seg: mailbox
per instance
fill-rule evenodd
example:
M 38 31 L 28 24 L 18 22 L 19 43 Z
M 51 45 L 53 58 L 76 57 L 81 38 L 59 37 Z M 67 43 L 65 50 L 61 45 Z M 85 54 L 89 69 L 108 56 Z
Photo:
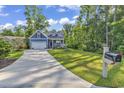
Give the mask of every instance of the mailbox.
M 104 56 L 104 61 L 109 64 L 116 63 L 117 62 L 121 62 L 122 56 L 121 55 L 116 53 L 106 52 Z

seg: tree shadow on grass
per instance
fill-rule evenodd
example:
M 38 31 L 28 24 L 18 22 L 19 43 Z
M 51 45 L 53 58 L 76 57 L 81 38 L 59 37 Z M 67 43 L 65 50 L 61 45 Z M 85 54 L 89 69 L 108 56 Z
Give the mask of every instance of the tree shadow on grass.
M 85 53 L 84 55 L 83 52 L 81 56 L 73 57 L 69 56 L 71 55 L 67 55 L 68 57 L 69 58 L 65 61 L 61 63 L 62 65 L 66 66 L 66 68 L 70 70 L 74 73 L 81 77 L 82 78 L 83 78 L 89 81 L 87 78 L 86 78 L 88 73 L 90 75 L 92 74 L 94 77 L 91 78 L 95 78 L 96 75 L 97 79 L 93 79 L 97 81 L 93 82 L 92 81 L 92 79 L 90 82 L 94 84 L 99 86 L 108 87 L 124 87 L 124 78 L 123 80 L 124 74 L 124 69 L 121 69 L 124 67 L 123 63 L 119 64 L 118 64 L 114 66 L 110 69 L 109 69 L 108 73 L 108 77 L 105 79 L 102 78 L 102 65 L 103 64 L 99 63 L 101 67 L 101 68 L 98 69 L 96 66 L 96 69 L 94 65 L 93 67 L 91 66 L 89 66 L 87 65 L 94 62 L 94 64 L 93 65 L 97 64 L 95 65 L 97 66 L 98 62 L 96 62 L 95 61 L 100 59 L 101 57 L 101 56 L 98 58 L 91 59 L 90 58 L 94 57 L 92 56 L 98 56 L 95 54 Z M 73 70 L 77 68 L 86 68 L 87 70 L 84 75 L 84 73 L 81 73 L 81 71 L 78 73 Z M 74 52 L 70 50 L 71 53 L 73 54 L 75 51 Z M 63 58 L 59 60 L 61 61 L 65 59 L 63 59 Z M 69 67 L 69 64 L 73 64 L 74 62 L 74 65 L 70 65 Z M 69 51 L 67 52 L 66 53 L 66 54 L 70 52 Z M 90 59 L 90 60 L 88 60 L 86 59 Z M 85 56 L 87 57 L 84 57 Z
M 93 58 L 93 56 L 90 56 L 82 58 L 82 55 L 81 58 L 74 59 L 73 62 L 71 58 L 71 61 L 63 63 L 61 64 L 63 65 L 72 72 L 82 78 L 89 81 L 87 78 L 88 76 L 90 78 L 94 76 L 94 78 L 96 76 L 100 76 L 101 72 L 100 74 L 101 70 L 102 69 L 100 69 L 94 66 L 96 66 L 97 63 L 97 65 L 102 63 L 98 62 L 94 62 L 100 60 L 101 57 L 97 57 Z M 74 69 L 81 69 L 78 71 L 74 71 Z M 68 64 L 75 64 L 73 65 L 67 66 L 65 65 L 70 65 Z M 93 66 L 90 65 L 89 67 L 90 62 L 92 65 Z M 86 71 L 84 71 L 84 69 L 85 67 Z M 96 78 L 93 79 L 95 80 Z M 88 59 L 90 60 L 87 60 Z
M 89 59 L 89 61 L 92 61 L 92 59 L 94 59 L 93 57 L 94 57 L 93 55 L 86 55 L 86 54 L 85 55 L 84 54 L 83 55 L 77 56 L 76 57 L 70 56 L 70 55 L 65 55 L 66 57 L 65 60 L 69 61 L 67 63 L 69 62 L 70 64 L 71 62 L 78 62 L 78 61 L 80 62 L 80 61 L 84 61 Z M 64 58 L 56 58 L 61 61 L 61 60 L 64 60 Z M 101 57 L 95 57 L 97 58 L 100 59 Z M 91 60 L 90 60 L 91 59 Z M 66 62 L 65 63 L 66 63 Z
M 93 58 L 95 56 L 91 56 L 84 55 L 77 57 L 72 57 L 68 58 L 68 60 L 63 62 L 63 63 L 60 64 L 65 65 L 76 63 L 75 64 L 75 65 L 70 67 L 70 69 L 72 69 L 79 66 L 87 66 L 87 64 L 92 63 L 96 61 L 100 60 L 101 57 L 97 57 Z

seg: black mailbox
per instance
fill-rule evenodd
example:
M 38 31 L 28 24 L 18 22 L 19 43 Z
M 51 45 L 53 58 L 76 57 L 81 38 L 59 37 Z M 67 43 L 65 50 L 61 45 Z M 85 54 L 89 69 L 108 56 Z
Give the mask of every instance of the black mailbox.
M 122 56 L 120 54 L 108 52 L 104 54 L 106 55 L 104 56 L 105 58 L 114 62 L 121 62 L 122 58 Z

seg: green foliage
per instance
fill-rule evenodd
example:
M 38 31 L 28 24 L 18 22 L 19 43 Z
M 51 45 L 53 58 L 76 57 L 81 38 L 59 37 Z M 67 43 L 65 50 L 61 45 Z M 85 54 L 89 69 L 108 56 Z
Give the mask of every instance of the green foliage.
M 17 59 L 23 54 L 23 50 L 18 50 L 20 51 L 13 51 L 6 56 L 6 58 L 11 59 Z
M 123 75 L 124 69 L 124 59 L 122 63 L 114 65 L 109 65 L 108 68 L 108 77 L 105 79 L 103 79 L 101 75 L 102 69 L 102 54 L 98 54 L 95 52 L 93 53 L 80 50 L 74 49 L 68 49 L 68 51 L 66 51 L 63 49 L 55 49 L 53 50 L 52 50 L 47 51 L 59 61 L 57 62 L 59 62 L 65 67 L 73 73 L 80 77 L 81 78 L 82 78 L 93 84 L 98 86 L 111 87 L 124 87 L 124 78 L 123 80 L 124 74 Z
M 1 34 L 1 35 L 6 36 L 14 36 L 14 34 L 11 29 L 3 29 L 2 33 Z
M 17 26 L 15 26 L 13 30 L 11 29 L 5 29 L 7 28 L 1 30 L 3 31 L 0 33 L 2 36 L 17 36 L 24 37 L 25 34 L 24 29 L 25 31 L 25 26 L 19 25 Z
M 11 50 L 12 49 L 11 45 L 7 42 L 1 39 L 0 40 L 0 58 L 3 58 L 8 55 L 8 54 Z
M 72 41 L 73 43 L 73 37 L 72 39 L 73 34 L 72 33 L 73 25 L 69 24 L 65 24 L 64 23 L 63 28 L 64 33 L 65 43 L 67 47 L 72 47 L 72 43 L 73 45 Z
M 23 38 L 15 38 L 10 41 L 10 42 L 14 50 L 26 49 L 27 48 L 25 39 Z
M 14 30 L 15 30 L 15 31 L 14 35 L 17 36 L 19 36 L 24 37 L 25 33 L 24 32 L 24 27 L 20 25 L 19 25 L 17 26 L 16 26 Z
M 64 36 L 65 40 L 66 46 L 73 48 L 86 50 L 87 51 L 92 51 L 102 52 L 103 44 L 107 44 L 110 48 L 113 51 L 117 50 L 117 49 L 119 46 L 124 44 L 124 16 L 124 6 L 109 6 L 99 5 L 91 6 L 88 5 L 84 6 L 80 6 L 80 14 L 76 21 L 76 24 L 72 26 L 69 24 L 67 24 L 63 25 L 63 30 L 65 37 Z
M 123 54 L 124 54 L 124 45 L 120 45 L 118 48 L 119 51 Z

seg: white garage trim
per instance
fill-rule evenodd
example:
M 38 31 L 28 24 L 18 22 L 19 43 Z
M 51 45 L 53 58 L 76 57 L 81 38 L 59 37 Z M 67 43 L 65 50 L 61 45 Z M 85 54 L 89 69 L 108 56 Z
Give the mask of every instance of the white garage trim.
M 47 47 L 47 41 L 31 41 L 31 48 L 34 49 L 46 49 Z

